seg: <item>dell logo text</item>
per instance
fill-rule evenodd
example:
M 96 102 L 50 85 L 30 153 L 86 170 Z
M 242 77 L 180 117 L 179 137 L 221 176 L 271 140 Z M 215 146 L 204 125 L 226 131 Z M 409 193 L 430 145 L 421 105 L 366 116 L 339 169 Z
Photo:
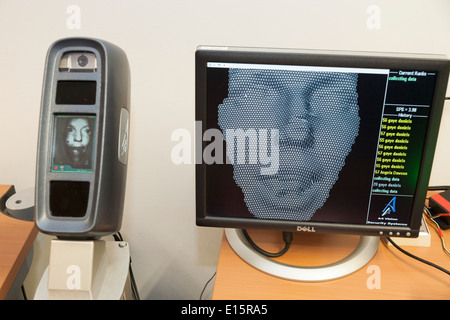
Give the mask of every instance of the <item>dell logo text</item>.
M 316 232 L 314 228 L 314 227 L 298 226 L 297 227 L 297 231 L 306 232 Z

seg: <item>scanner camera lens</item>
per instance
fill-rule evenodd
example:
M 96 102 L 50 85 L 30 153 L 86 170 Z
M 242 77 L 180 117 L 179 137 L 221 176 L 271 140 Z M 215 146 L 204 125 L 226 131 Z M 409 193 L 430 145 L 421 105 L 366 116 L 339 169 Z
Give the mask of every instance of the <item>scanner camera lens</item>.
M 88 59 L 85 55 L 80 55 L 82 56 L 79 56 L 77 60 L 78 64 L 80 67 L 84 67 L 88 64 L 89 60 Z

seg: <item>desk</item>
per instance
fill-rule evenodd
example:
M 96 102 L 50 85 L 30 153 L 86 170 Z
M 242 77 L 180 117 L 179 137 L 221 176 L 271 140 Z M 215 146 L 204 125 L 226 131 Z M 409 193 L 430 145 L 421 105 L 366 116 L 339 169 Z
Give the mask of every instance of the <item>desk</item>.
M 31 247 L 38 232 L 33 221 L 24 221 L 9 217 L 0 212 L 0 299 L 4 299 L 10 288 Z M 7 192 L 11 186 L 7 185 L 0 185 L 0 196 Z
M 213 294 L 212 298 L 218 300 L 234 299 L 238 300 L 315 299 L 450 299 L 450 278 L 447 274 L 413 259 L 400 252 L 396 248 L 381 241 L 376 255 L 366 266 L 352 274 L 339 279 L 323 282 L 309 283 L 286 280 L 266 274 L 250 266 L 234 253 L 224 236 L 222 241 Z M 294 233 L 294 239 L 288 252 L 277 260 L 284 263 L 306 266 L 321 265 L 334 262 L 343 258 L 352 252 L 359 241 L 359 236 Z M 422 258 L 437 264 L 446 269 L 450 269 L 450 257 L 442 251 L 441 243 L 435 229 L 429 226 L 431 237 L 431 247 L 421 247 L 403 246 L 404 249 Z M 268 251 L 277 252 L 285 246 L 280 232 L 257 230 L 248 230 L 251 237 L 259 246 Z M 450 230 L 445 230 L 443 235 L 447 241 L 447 247 L 450 246 Z

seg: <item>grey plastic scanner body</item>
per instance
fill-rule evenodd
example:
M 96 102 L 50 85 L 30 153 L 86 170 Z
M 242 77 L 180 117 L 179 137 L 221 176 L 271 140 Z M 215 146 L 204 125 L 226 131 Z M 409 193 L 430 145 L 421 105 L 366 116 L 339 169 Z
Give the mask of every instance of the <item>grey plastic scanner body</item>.
M 37 156 L 36 181 L 36 201 L 35 218 L 37 226 L 41 232 L 65 239 L 94 239 L 119 231 L 121 227 L 125 193 L 128 153 L 129 118 L 130 102 L 130 72 L 127 57 L 123 50 L 112 44 L 101 40 L 85 38 L 70 38 L 57 41 L 50 46 L 47 55 L 43 83 Z M 85 123 L 82 134 L 89 139 L 89 149 L 63 147 L 69 140 L 68 136 L 77 129 L 68 129 L 71 120 Z M 79 158 L 82 153 L 86 160 L 80 166 L 70 162 L 70 156 Z M 55 159 L 58 153 L 65 154 L 67 161 Z M 87 122 L 90 127 L 86 129 Z

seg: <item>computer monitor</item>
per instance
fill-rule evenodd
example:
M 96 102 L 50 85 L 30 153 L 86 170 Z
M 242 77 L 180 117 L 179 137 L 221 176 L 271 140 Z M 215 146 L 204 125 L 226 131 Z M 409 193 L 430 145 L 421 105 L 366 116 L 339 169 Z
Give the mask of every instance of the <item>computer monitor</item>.
M 269 229 L 298 232 L 333 233 L 355 234 L 365 236 L 418 237 L 449 73 L 450 63 L 446 56 L 380 53 L 294 50 L 202 46 L 196 50 L 196 143 L 196 225 L 240 229 Z

